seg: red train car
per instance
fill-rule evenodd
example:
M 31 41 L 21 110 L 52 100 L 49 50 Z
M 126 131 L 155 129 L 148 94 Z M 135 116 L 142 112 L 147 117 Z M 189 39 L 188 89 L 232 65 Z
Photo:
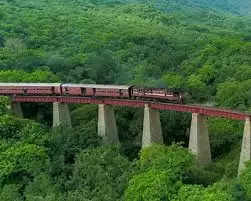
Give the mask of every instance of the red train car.
M 0 95 L 61 95 L 61 84 L 59 83 L 0 83 Z
M 62 95 L 82 96 L 93 97 L 109 97 L 130 98 L 131 96 L 131 90 L 132 86 L 120 85 L 110 85 L 90 84 L 62 84 Z
M 132 89 L 132 97 L 134 97 L 142 99 L 154 100 L 158 100 L 168 102 L 183 103 L 183 96 L 181 93 L 173 91 L 163 88 L 136 88 L 136 87 Z
M 0 95 L 43 95 L 66 96 L 74 96 L 97 97 L 124 98 L 129 99 L 138 99 L 154 101 L 155 100 L 166 102 L 183 103 L 183 95 L 180 93 L 175 91 L 171 91 L 167 89 L 149 88 L 138 88 L 131 85 L 111 85 L 89 84 L 72 84 L 50 83 L 0 83 Z

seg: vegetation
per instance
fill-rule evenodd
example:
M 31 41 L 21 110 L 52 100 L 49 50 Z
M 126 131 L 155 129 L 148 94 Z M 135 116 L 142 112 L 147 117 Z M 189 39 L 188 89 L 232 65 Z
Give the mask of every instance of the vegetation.
M 1 0 L 0 5 L 0 82 L 63 82 L 117 84 L 131 84 L 146 86 L 175 88 L 184 91 L 187 103 L 205 104 L 247 112 L 251 112 L 251 22 L 251 5 L 249 0 L 224 0 L 220 1 L 206 0 L 98 0 Z M 187 151 L 188 135 L 191 115 L 174 112 L 161 112 L 161 117 L 165 146 L 155 145 L 140 151 L 140 139 L 142 134 L 143 110 L 131 108 L 115 108 L 121 146 L 103 146 L 97 134 L 97 107 L 92 105 L 72 105 L 71 109 L 73 129 L 51 129 L 51 104 L 23 104 L 25 120 L 11 115 L 9 99 L 5 97 L 0 97 L 0 201 L 151 201 L 251 201 L 251 164 L 247 164 L 246 170 L 237 179 L 237 173 L 243 127 L 243 122 L 214 118 L 208 120 L 213 163 L 206 167 L 197 167 L 195 158 Z

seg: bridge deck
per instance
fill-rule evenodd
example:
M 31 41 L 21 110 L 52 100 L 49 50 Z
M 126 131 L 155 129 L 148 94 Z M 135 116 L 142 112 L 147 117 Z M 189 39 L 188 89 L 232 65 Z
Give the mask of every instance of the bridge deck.
M 14 96 L 11 101 L 18 102 L 57 102 L 68 103 L 97 104 L 103 104 L 123 106 L 134 107 L 144 107 L 147 103 L 152 109 L 161 110 L 167 110 L 183 112 L 196 113 L 209 116 L 220 117 L 224 117 L 229 119 L 244 120 L 247 118 L 251 118 L 251 114 L 222 109 L 210 107 L 190 105 L 173 104 L 156 102 L 142 101 L 137 100 L 117 99 L 110 99 L 104 98 L 106 99 L 94 98 L 82 97 L 50 96 Z

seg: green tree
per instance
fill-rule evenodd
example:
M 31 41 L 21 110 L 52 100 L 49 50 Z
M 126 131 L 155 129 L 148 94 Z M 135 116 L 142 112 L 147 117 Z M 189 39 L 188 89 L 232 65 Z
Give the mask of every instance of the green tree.
M 130 180 L 129 185 L 125 193 L 125 200 L 142 201 L 148 201 L 153 200 L 157 201 L 166 200 L 171 200 L 175 198 L 177 194 L 179 189 L 182 185 L 182 179 L 184 179 L 189 170 L 194 164 L 194 159 L 192 155 L 186 150 L 180 146 L 174 145 L 167 147 L 159 145 L 155 145 L 150 147 L 143 149 L 140 154 L 140 158 L 138 162 L 139 173 L 134 175 L 132 179 Z
M 10 185 L 5 185 L 5 186 L 1 188 L 0 193 L 0 200 L 9 201 L 23 201 L 22 196 L 20 192 L 20 186 L 18 185 L 12 184 L 8 184 Z
M 140 154 L 140 159 L 138 163 L 139 167 L 142 171 L 145 171 L 149 169 L 163 170 L 164 171 L 170 170 L 175 175 L 176 175 L 181 178 L 181 176 L 185 175 L 188 170 L 194 165 L 194 158 L 188 151 L 188 150 L 180 146 L 176 145 L 172 145 L 168 147 L 161 145 L 155 145 L 148 148 L 143 149 Z
M 63 200 L 59 191 L 55 185 L 54 185 L 49 176 L 43 173 L 36 176 L 33 181 L 28 184 L 25 189 L 24 196 L 26 201 L 61 201 Z
M 135 176 L 130 180 L 129 185 L 125 193 L 125 201 L 163 201 L 161 200 L 170 201 L 176 197 L 177 192 L 180 187 L 181 187 L 182 183 L 171 170 L 164 171 L 162 170 L 151 169 L 147 171 L 142 173 Z
M 247 197 L 250 201 L 251 197 L 251 163 L 249 162 L 248 161 L 246 169 L 241 173 L 240 178 L 240 182 L 243 187 L 245 190 L 247 194 Z
M 193 185 L 186 185 L 182 186 L 178 194 L 178 198 L 173 200 L 181 201 L 185 200 L 190 201 L 197 201 L 201 200 L 210 201 L 234 201 L 234 199 L 230 192 L 229 193 L 228 189 L 224 188 L 226 186 L 219 184 L 221 183 L 217 183 L 212 186 L 205 188 L 201 187 L 203 186 Z
M 194 99 L 198 101 L 199 100 L 205 100 L 207 97 L 207 91 L 206 93 L 204 92 L 208 90 L 207 89 L 206 84 L 201 80 L 200 76 L 196 75 L 192 74 L 194 75 L 189 76 L 186 82 L 187 89 Z
M 0 155 L 0 181 L 4 184 L 3 182 L 7 180 L 13 180 L 18 183 L 23 184 L 23 182 L 22 178 L 28 176 L 28 177 L 36 175 L 37 171 L 40 171 L 46 162 L 46 161 L 48 157 L 44 148 L 36 145 L 22 143 L 18 143 L 11 146 L 10 146 L 4 150 L 1 150 Z
M 74 168 L 73 175 L 71 183 L 71 188 L 75 189 L 75 191 L 80 188 L 83 193 L 81 194 L 83 199 L 97 201 L 106 201 L 121 200 L 123 192 L 126 189 L 129 178 L 133 169 L 131 163 L 124 157 L 120 154 L 118 148 L 114 147 L 101 147 L 99 148 L 83 151 L 78 155 Z
M 0 97 L 0 115 L 3 115 L 7 113 L 8 109 L 7 109 L 9 102 L 8 98 L 6 97 Z
M 165 85 L 167 88 L 176 89 L 183 89 L 185 88 L 184 83 L 185 85 L 184 78 L 180 75 L 172 73 L 166 73 L 163 77 L 162 79 L 165 84 Z

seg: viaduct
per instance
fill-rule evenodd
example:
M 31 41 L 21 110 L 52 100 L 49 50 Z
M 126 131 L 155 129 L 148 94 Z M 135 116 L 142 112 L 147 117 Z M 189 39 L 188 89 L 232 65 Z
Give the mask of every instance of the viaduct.
M 215 108 L 189 105 L 173 104 L 122 99 L 101 99 L 82 97 L 60 96 L 14 96 L 12 99 L 12 111 L 18 116 L 22 117 L 23 114 L 20 103 L 23 102 L 36 102 L 53 103 L 53 126 L 55 127 L 61 124 L 71 127 L 71 119 L 68 104 L 80 103 L 81 104 L 98 104 L 99 108 L 98 113 L 98 135 L 102 137 L 105 144 L 119 144 L 118 132 L 113 108 L 112 105 L 132 107 L 140 107 L 144 108 L 144 116 L 143 129 L 142 146 L 143 148 L 155 143 L 162 144 L 163 142 L 159 110 L 169 110 L 181 112 L 187 112 L 192 113 L 192 117 L 189 141 L 189 149 L 197 158 L 199 165 L 205 165 L 211 162 L 211 155 L 208 131 L 207 122 L 207 116 L 221 117 L 226 118 L 245 121 L 241 152 L 239 165 L 238 174 L 245 168 L 245 162 L 251 160 L 251 114 L 237 112 Z

